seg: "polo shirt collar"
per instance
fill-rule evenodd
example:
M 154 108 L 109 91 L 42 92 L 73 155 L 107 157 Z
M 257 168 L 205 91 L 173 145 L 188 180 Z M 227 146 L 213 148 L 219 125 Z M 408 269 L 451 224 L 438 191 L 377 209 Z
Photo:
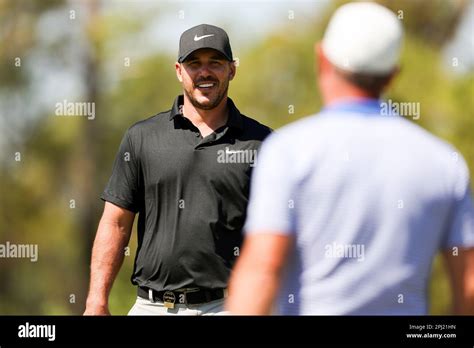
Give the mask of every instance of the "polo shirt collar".
M 344 112 L 364 114 L 380 114 L 381 106 L 381 100 L 373 98 L 360 98 L 362 99 L 345 100 L 339 101 L 334 103 L 327 106 L 322 109 L 323 112 Z
M 227 123 L 227 126 L 238 129 L 243 130 L 243 120 L 242 116 L 240 112 L 235 105 L 231 98 L 227 97 L 227 104 L 229 112 Z M 182 116 L 180 109 L 184 103 L 184 96 L 179 94 L 175 99 L 172 107 L 170 113 L 170 120 L 172 120 L 178 115 Z

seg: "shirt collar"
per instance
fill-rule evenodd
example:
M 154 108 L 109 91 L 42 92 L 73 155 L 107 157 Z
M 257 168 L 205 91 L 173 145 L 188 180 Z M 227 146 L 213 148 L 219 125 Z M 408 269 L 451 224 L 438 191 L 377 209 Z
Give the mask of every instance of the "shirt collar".
M 363 98 L 365 99 L 348 100 L 344 100 L 336 102 L 325 107 L 320 111 L 325 112 L 332 112 L 330 113 L 339 112 L 343 112 L 363 114 L 375 114 L 379 115 L 381 108 L 381 100 L 373 98 Z
M 227 123 L 227 126 L 239 129 L 243 129 L 243 120 L 242 116 L 240 112 L 235 105 L 231 98 L 227 97 L 227 104 L 229 112 Z M 182 116 L 181 110 L 184 103 L 184 96 L 179 94 L 175 99 L 172 107 L 170 113 L 170 120 L 173 120 L 177 115 Z

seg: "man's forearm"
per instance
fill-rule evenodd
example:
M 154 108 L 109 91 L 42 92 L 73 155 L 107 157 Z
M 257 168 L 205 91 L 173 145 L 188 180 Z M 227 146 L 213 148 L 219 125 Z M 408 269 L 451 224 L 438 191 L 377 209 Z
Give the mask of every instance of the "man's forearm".
M 234 314 L 255 315 L 267 315 L 272 314 L 273 301 L 276 296 L 279 280 L 277 273 L 267 272 L 266 270 L 258 269 L 258 265 L 239 265 L 242 267 L 236 267 L 233 276 L 232 281 L 229 285 L 229 298 L 226 305 L 226 309 Z
M 124 249 L 128 243 L 130 234 L 129 228 L 119 225 L 118 223 L 101 220 L 96 237 L 93 248 L 91 264 L 91 270 L 90 287 L 87 302 L 87 306 L 107 306 L 109 294 L 113 283 L 123 262 L 124 256 Z
M 250 234 L 246 238 L 241 255 L 237 261 L 229 284 L 229 297 L 226 304 L 226 310 L 234 314 L 257 315 L 266 315 L 271 314 L 274 301 L 276 297 L 286 259 L 293 242 L 293 237 L 280 231 L 261 231 L 261 233 Z

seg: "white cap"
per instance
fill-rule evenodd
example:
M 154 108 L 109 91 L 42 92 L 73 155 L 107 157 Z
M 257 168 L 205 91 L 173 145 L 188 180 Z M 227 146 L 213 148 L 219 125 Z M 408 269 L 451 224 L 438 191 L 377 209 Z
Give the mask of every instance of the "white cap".
M 322 42 L 322 49 L 325 55 L 332 64 L 339 68 L 350 72 L 377 75 L 389 74 L 396 66 L 399 58 L 403 35 L 402 25 L 396 15 L 388 9 L 375 3 L 367 2 L 345 4 L 336 10 L 329 23 Z

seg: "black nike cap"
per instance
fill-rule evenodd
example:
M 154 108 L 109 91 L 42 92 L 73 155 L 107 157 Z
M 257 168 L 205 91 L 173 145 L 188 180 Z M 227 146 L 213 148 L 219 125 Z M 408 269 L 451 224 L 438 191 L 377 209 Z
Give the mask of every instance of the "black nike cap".
M 225 56 L 229 61 L 233 61 L 232 51 L 227 33 L 222 29 L 212 25 L 202 24 L 191 28 L 182 33 L 179 45 L 178 62 L 182 62 L 193 52 L 202 48 L 209 48 L 217 50 Z

